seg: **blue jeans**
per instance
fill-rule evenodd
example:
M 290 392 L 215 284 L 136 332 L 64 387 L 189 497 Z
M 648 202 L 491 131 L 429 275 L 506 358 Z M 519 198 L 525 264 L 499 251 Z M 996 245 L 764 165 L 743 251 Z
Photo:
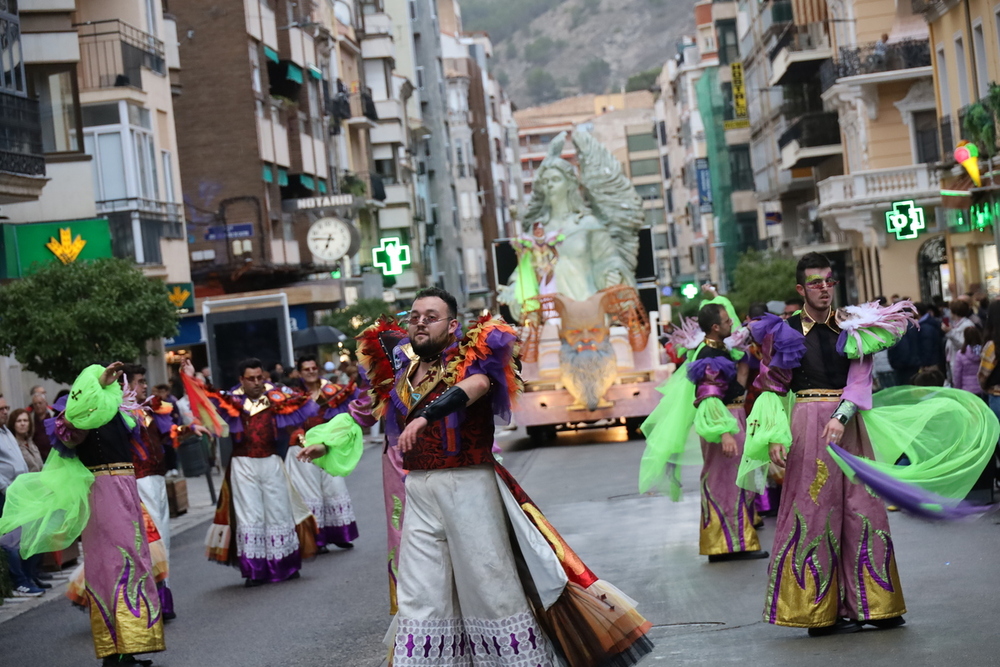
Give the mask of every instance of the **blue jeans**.
M 17 549 L 4 546 L 3 549 L 6 555 L 8 566 L 13 584 L 15 588 L 23 586 L 32 589 L 37 588 L 32 580 L 31 566 L 29 562 L 22 559 Z

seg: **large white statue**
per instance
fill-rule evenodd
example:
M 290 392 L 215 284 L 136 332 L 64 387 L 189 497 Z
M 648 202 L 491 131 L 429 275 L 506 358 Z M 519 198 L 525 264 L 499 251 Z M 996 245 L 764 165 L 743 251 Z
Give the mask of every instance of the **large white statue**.
M 523 233 L 513 242 L 519 256 L 519 265 L 510 285 L 500 290 L 499 301 L 509 306 L 515 318 L 521 321 L 523 312 L 530 312 L 537 307 L 531 300 L 534 296 L 557 293 L 576 301 L 584 301 L 601 290 L 618 285 L 633 286 L 638 249 L 638 231 L 644 222 L 642 202 L 618 161 L 586 131 L 577 130 L 572 134 L 580 166 L 579 178 L 573 165 L 560 157 L 566 138 L 563 132 L 551 142 L 548 155 L 540 166 L 523 224 Z

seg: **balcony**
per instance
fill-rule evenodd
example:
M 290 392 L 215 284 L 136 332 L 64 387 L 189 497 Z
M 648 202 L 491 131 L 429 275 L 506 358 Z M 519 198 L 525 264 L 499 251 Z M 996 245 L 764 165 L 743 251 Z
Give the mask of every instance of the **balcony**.
M 395 59 L 394 41 L 392 35 L 392 20 L 386 13 L 375 13 L 364 16 L 365 25 L 361 43 L 362 57 L 367 60 L 372 59 Z
M 404 103 L 398 99 L 387 99 L 385 100 L 378 100 L 374 102 L 378 120 L 397 120 L 401 122 L 405 116 Z
M 356 126 L 367 127 L 372 130 L 375 127 L 379 117 L 374 101 L 370 93 L 366 92 L 363 93 L 359 92 L 350 94 L 349 99 L 351 117 L 347 120 L 348 126 Z
M 878 77 L 879 82 L 900 80 L 930 76 L 930 69 L 921 69 L 932 67 L 928 39 L 910 39 L 886 45 L 872 43 L 852 48 L 841 47 L 836 60 L 825 62 L 821 69 L 822 90 L 825 92 L 841 78 L 881 74 L 886 75 Z
M 175 224 L 183 223 L 184 217 L 181 204 L 141 198 L 123 198 L 123 199 L 96 201 L 97 213 L 101 215 L 114 213 L 129 212 L 141 213 L 145 217 L 160 220 L 164 222 Z
M 815 166 L 830 157 L 842 153 L 840 129 L 837 112 L 821 112 L 807 114 L 795 120 L 787 130 L 779 137 L 778 142 L 781 153 L 781 168 L 785 170 Z
M 81 90 L 92 90 L 125 87 L 143 90 L 141 68 L 146 68 L 162 76 L 166 74 L 166 62 L 163 42 L 153 36 L 117 19 L 75 24 L 79 35 L 80 52 L 79 81 Z
M 825 23 L 812 23 L 804 26 L 792 26 L 777 42 L 770 52 L 772 71 L 770 82 L 771 86 L 810 82 L 817 74 L 823 61 L 832 57 L 833 53 Z
M 137 198 L 97 201 L 97 212 L 108 219 L 111 234 L 112 252 L 115 257 L 129 260 L 141 265 L 163 265 L 160 239 L 184 239 L 183 211 L 180 204 Z
M 0 204 L 37 200 L 48 179 L 44 178 L 46 172 L 43 151 L 38 101 L 0 91 Z
M 940 199 L 940 179 L 935 167 L 927 164 L 918 164 L 909 166 L 889 169 L 861 171 L 846 175 L 828 178 L 818 183 L 819 197 L 819 213 L 824 214 L 841 209 L 845 210 L 882 207 L 888 208 L 892 202 L 906 199 L 923 200 Z

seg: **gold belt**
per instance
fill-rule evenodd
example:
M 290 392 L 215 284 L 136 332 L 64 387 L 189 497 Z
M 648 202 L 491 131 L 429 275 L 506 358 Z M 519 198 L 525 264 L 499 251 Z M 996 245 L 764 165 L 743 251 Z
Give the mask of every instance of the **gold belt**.
M 730 403 L 725 406 L 728 408 L 737 408 L 743 406 L 745 402 L 745 395 L 738 397 Z
M 807 402 L 824 402 L 839 401 L 842 397 L 843 393 L 843 389 L 811 389 L 799 391 L 795 393 L 796 402 L 806 403 Z
M 95 466 L 88 466 L 88 469 L 96 476 L 106 475 L 121 476 L 130 476 L 134 475 L 134 466 L 130 463 L 117 463 L 113 464 L 102 464 Z

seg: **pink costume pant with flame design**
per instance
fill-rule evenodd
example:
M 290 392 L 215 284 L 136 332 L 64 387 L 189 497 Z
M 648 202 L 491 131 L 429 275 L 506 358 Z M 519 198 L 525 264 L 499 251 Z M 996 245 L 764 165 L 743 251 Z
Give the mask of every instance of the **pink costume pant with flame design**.
M 800 627 L 821 627 L 834 624 L 840 616 L 855 620 L 870 620 L 896 617 L 906 612 L 896 564 L 886 509 L 881 501 L 870 493 L 864 485 L 850 482 L 828 453 L 820 435 L 840 401 L 837 397 L 826 400 L 799 401 L 794 407 L 792 421 L 793 444 L 788 453 L 785 477 L 772 552 L 764 620 L 773 624 Z M 847 424 L 841 446 L 850 453 L 870 458 L 874 455 L 860 414 Z

